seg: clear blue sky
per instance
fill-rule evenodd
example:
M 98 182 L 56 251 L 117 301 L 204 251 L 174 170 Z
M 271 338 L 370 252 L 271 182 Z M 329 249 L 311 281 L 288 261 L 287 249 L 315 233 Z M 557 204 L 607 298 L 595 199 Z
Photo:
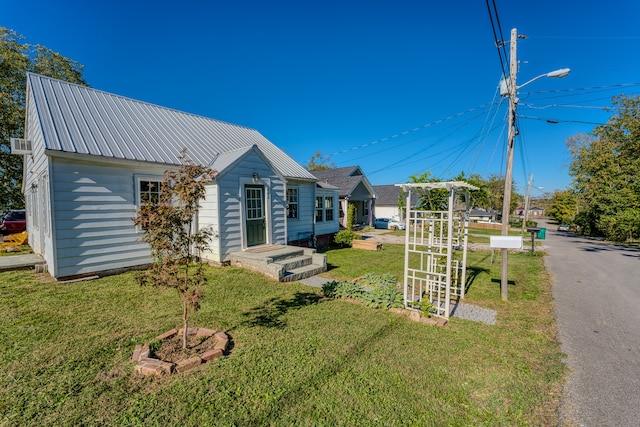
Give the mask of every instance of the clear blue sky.
M 409 175 L 427 171 L 445 180 L 460 173 L 488 175 L 504 173 L 506 150 L 506 101 L 495 94 L 502 71 L 485 0 L 431 1 L 351 1 L 203 0 L 163 1 L 30 1 L 0 0 L 0 24 L 25 36 L 28 43 L 42 44 L 85 65 L 84 77 L 93 88 L 257 129 L 301 164 L 305 164 L 318 149 L 338 166 L 360 165 L 374 185 L 406 182 Z M 602 111 L 614 94 L 640 94 L 640 3 L 636 0 L 585 1 L 563 0 L 495 0 L 503 39 L 508 40 L 512 28 L 529 37 L 518 42 L 518 85 L 545 72 L 567 67 L 573 70 L 566 79 L 538 79 L 520 90 L 519 127 L 513 175 L 519 192 L 524 193 L 529 174 L 534 174 L 535 195 L 569 186 L 567 138 L 578 133 L 588 133 L 611 114 Z

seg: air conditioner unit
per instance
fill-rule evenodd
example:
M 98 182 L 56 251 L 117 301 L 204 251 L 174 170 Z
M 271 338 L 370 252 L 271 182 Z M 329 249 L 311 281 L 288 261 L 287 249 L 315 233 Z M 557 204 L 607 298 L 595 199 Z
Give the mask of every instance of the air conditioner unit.
M 32 147 L 31 140 L 19 138 L 11 138 L 10 143 L 11 141 L 11 153 L 18 155 L 28 155 L 32 154 Z

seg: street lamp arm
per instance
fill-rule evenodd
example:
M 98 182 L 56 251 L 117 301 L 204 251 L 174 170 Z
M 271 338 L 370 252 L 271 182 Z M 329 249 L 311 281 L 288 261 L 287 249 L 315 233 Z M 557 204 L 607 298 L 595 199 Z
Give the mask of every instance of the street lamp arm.
M 554 71 L 537 76 L 521 85 L 516 86 L 516 89 L 519 89 L 525 86 L 534 81 L 543 77 L 556 78 L 561 78 L 565 77 L 570 74 L 570 69 L 568 68 L 562 68 L 564 69 L 559 69 Z

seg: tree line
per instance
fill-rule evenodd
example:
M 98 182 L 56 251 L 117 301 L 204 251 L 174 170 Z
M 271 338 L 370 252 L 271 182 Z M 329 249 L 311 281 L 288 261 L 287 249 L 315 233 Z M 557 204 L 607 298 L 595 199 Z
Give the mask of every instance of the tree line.
M 611 117 L 605 124 L 597 126 L 593 131 L 587 134 L 579 134 L 568 139 L 567 146 L 571 156 L 570 171 L 572 182 L 570 189 L 557 192 L 553 195 L 550 214 L 561 222 L 574 225 L 577 230 L 588 235 L 602 236 L 609 240 L 621 242 L 637 240 L 640 236 L 640 96 L 617 96 L 612 98 Z
M 23 174 L 23 157 L 11 154 L 10 138 L 24 138 L 26 88 L 26 72 L 31 72 L 77 84 L 86 85 L 82 72 L 84 67 L 76 61 L 67 58 L 42 45 L 25 43 L 23 36 L 8 28 L 0 27 L 0 183 L 0 212 L 9 209 L 24 208 L 24 199 L 21 189 Z

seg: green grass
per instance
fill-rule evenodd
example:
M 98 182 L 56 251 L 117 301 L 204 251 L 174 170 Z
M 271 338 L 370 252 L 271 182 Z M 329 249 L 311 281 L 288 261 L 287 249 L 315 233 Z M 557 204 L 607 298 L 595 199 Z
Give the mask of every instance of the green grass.
M 317 289 L 297 284 L 280 284 L 254 273 L 231 267 L 210 269 L 202 307 L 193 319 L 193 324 L 226 330 L 234 344 L 229 355 L 192 372 L 163 378 L 137 377 L 130 359 L 134 346 L 180 324 L 180 305 L 175 291 L 136 286 L 133 273 L 65 285 L 29 271 L 0 272 L 0 425 L 279 425 L 405 425 L 434 426 L 555 425 L 559 388 L 565 372 L 555 335 L 550 287 L 539 256 L 510 255 L 509 303 L 499 300 L 500 261 L 490 264 L 490 253 L 478 252 L 469 255 L 473 280 L 466 300 L 498 311 L 498 325 L 491 326 L 453 318 L 445 328 L 415 323 L 384 310 L 372 310 L 358 304 L 321 298 Z M 328 254 L 331 277 L 352 278 L 370 271 L 402 276 L 402 246 L 386 245 L 383 251 L 330 250 Z

